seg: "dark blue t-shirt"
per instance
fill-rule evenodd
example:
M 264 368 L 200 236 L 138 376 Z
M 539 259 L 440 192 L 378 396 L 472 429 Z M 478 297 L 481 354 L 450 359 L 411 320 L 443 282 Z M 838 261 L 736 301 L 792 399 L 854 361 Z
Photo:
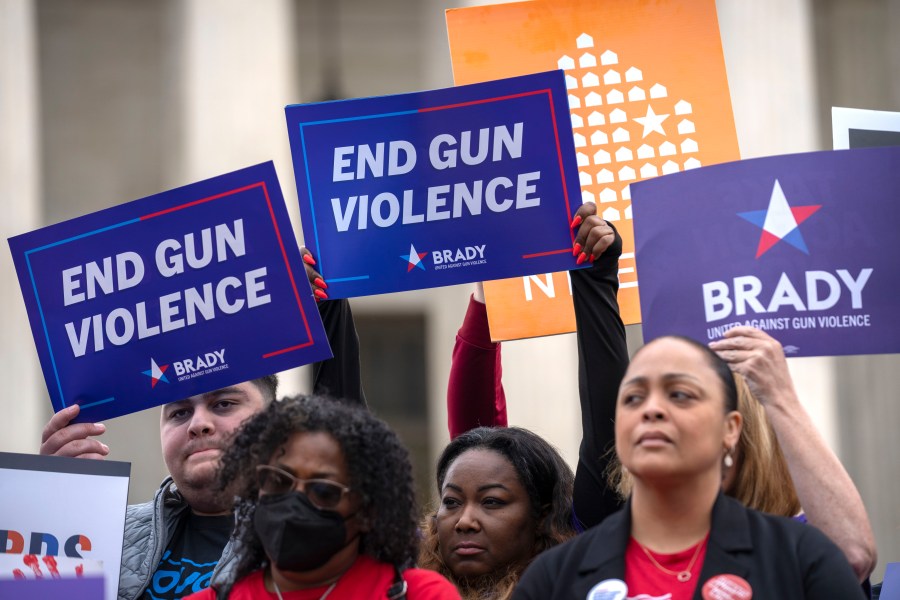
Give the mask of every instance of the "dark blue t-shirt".
M 142 600 L 176 600 L 209 587 L 212 575 L 232 532 L 234 525 L 234 515 L 214 516 L 198 516 L 187 510 L 186 516 L 182 518 L 175 533 L 158 566 L 144 595 Z

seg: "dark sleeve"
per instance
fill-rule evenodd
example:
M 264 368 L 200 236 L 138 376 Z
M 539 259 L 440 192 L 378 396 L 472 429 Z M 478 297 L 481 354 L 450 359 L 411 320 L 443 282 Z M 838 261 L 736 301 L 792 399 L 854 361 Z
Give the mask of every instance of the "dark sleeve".
M 451 439 L 471 429 L 481 426 L 507 426 L 507 417 L 505 395 L 502 383 L 501 355 L 500 344 L 491 342 L 485 305 L 471 298 L 462 326 L 457 334 L 452 356 L 447 395 L 448 423 Z
M 823 533 L 813 526 L 807 525 L 799 540 L 797 549 L 803 574 L 804 598 L 814 600 L 835 598 L 848 599 L 862 599 L 866 597 L 855 574 L 842 551 Z
M 361 381 L 359 341 L 355 327 L 349 301 L 345 299 L 322 301 L 317 304 L 334 358 L 313 364 L 313 393 L 351 400 L 365 405 L 366 403 Z
M 573 507 L 577 518 L 586 528 L 600 523 L 605 517 L 622 507 L 616 492 L 607 485 L 606 470 L 613 455 L 615 408 L 618 388 L 629 362 L 624 326 L 620 317 L 616 294 L 618 290 L 618 260 L 622 250 L 622 238 L 616 233 L 615 241 L 590 268 L 570 271 L 577 330 L 578 353 L 579 392 L 583 435 L 580 447 L 574 487 Z

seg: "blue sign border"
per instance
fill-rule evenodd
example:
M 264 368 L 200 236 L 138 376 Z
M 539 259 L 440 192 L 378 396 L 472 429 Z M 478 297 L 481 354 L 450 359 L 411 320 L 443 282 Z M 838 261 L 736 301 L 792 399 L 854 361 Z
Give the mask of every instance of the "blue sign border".
M 562 71 L 551 71 L 501 80 L 412 94 L 327 102 L 316 105 L 290 105 L 285 108 L 292 149 L 296 180 L 299 188 L 304 229 L 311 241 L 310 247 L 315 254 L 319 269 L 329 284 L 369 280 L 371 273 L 341 273 L 334 277 L 329 274 L 329 255 L 322 251 L 316 215 L 318 214 L 310 169 L 306 133 L 310 127 L 357 121 L 365 121 L 456 109 L 517 99 L 532 96 L 547 96 L 555 144 L 555 155 L 561 181 L 564 211 L 563 219 L 567 226 L 580 204 L 580 188 L 568 108 Z M 487 278 L 472 277 L 463 281 L 448 281 L 444 283 L 430 283 L 420 287 L 433 287 L 501 277 L 508 277 L 588 267 L 587 263 L 579 266 L 572 254 L 575 232 L 569 228 L 567 245 L 561 248 L 521 254 L 521 259 L 535 259 L 559 255 L 554 264 L 546 264 L 530 269 L 523 269 Z M 304 121 L 297 111 L 314 107 L 326 118 Z M 411 109 L 359 114 L 382 105 L 397 106 L 414 106 Z M 345 297 L 339 290 L 328 290 L 331 297 Z M 459 101 L 445 102 L 445 98 L 455 98 Z M 569 161 L 563 154 L 571 149 Z M 405 291 L 417 286 L 389 291 Z M 380 290 L 360 294 L 385 293 Z M 573 202 L 573 193 L 579 201 Z M 304 207 L 304 199 L 310 204 Z M 368 106 L 361 102 L 372 102 Z
M 310 291 L 303 295 L 315 314 L 309 315 L 296 280 L 304 274 L 302 267 L 292 268 L 290 254 L 296 254 L 294 262 L 301 265 L 295 244 L 292 249 L 283 236 L 292 234 L 280 190 L 270 191 L 270 185 L 279 186 L 274 165 L 268 162 L 168 191 L 11 238 L 9 242 L 17 268 L 37 347 L 54 410 L 59 410 L 76 402 L 67 399 L 48 326 L 32 261 L 38 253 L 73 242 L 122 228 L 145 223 L 201 205 L 258 189 L 271 223 L 284 268 L 294 296 L 305 336 L 295 344 L 263 353 L 260 359 L 268 359 L 306 348 L 309 356 L 299 361 L 278 361 L 270 371 L 256 373 L 257 377 L 331 357 L 326 337 Z M 80 404 L 82 411 L 77 420 L 82 421 L 125 414 L 161 403 L 144 406 L 128 405 L 128 410 L 104 409 L 99 414 L 91 410 L 86 416 L 85 409 L 95 409 L 116 401 L 116 395 Z M 106 220 L 113 220 L 135 212 L 139 215 L 50 242 L 54 236 Z M 273 197 L 283 202 L 280 207 L 273 204 Z M 273 273 L 273 277 L 284 277 L 285 272 Z M 203 197 L 190 200 L 192 192 Z M 321 349 L 311 350 L 318 343 Z M 163 207 L 157 211 L 146 209 Z

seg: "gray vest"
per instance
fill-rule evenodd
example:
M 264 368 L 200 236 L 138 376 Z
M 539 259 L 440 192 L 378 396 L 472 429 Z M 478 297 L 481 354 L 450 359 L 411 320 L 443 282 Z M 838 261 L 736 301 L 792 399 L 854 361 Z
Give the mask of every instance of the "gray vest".
M 118 600 L 139 600 L 150 583 L 166 549 L 172 539 L 180 518 L 189 507 L 169 476 L 161 485 L 155 496 L 153 501 L 127 507 L 124 533 L 124 541 L 118 593 Z M 227 580 L 237 561 L 233 537 L 227 544 L 212 576 L 211 584 L 220 585 Z

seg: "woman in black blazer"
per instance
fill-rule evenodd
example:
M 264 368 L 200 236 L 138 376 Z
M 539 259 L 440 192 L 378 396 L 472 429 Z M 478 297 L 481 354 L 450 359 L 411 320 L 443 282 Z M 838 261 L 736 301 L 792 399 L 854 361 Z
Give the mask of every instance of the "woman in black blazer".
M 722 472 L 733 465 L 732 453 L 742 428 L 735 385 L 729 366 L 705 346 L 684 338 L 663 337 L 645 346 L 634 357 L 620 387 L 616 410 L 616 453 L 635 480 L 632 495 L 626 507 L 586 533 L 539 556 L 525 573 L 512 599 L 620 600 L 638 598 L 649 600 L 802 599 L 851 599 L 864 597 L 842 552 L 814 527 L 750 510 L 721 493 Z

